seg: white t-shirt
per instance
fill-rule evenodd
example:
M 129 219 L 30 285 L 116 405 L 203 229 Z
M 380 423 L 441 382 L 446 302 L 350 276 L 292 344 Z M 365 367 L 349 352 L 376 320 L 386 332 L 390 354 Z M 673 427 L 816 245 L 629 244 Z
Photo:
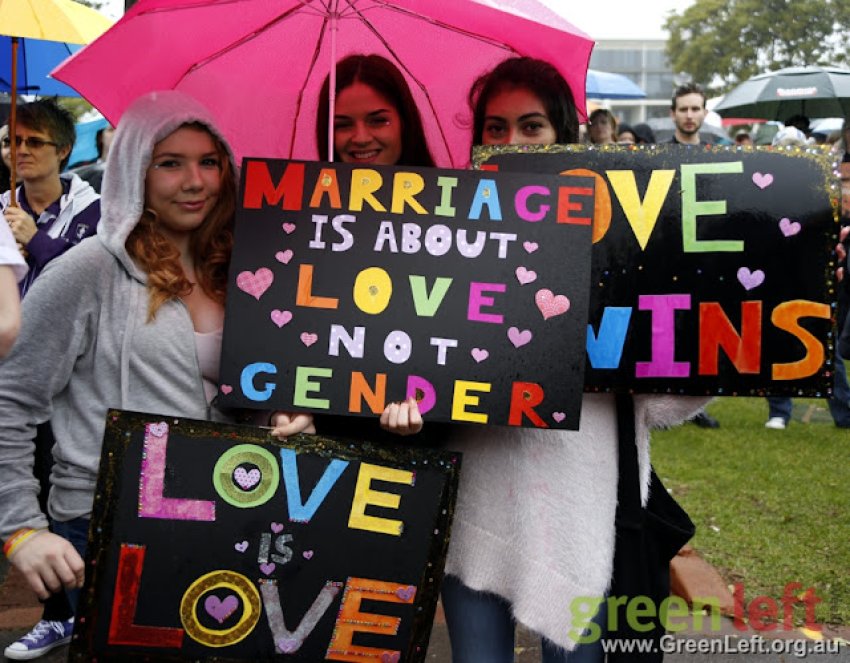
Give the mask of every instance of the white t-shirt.
M 15 274 L 16 281 L 20 282 L 28 271 L 28 267 L 17 247 L 17 245 L 6 221 L 1 215 L 0 218 L 0 265 L 6 265 L 11 266 Z

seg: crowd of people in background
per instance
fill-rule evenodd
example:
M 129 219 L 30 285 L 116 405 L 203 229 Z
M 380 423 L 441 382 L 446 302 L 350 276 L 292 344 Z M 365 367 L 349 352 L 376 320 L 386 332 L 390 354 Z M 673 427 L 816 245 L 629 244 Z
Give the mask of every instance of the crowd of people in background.
M 3 162 L 13 141 L 17 150 L 17 183 L 0 169 L 0 302 L 0 389 L 0 531 L 9 558 L 45 602 L 43 617 L 31 632 L 5 649 L 7 659 L 34 658 L 70 640 L 107 407 L 164 412 L 200 419 L 233 419 L 214 406 L 236 196 L 236 169 L 229 145 L 204 107 L 179 92 L 141 98 L 125 113 L 114 135 L 110 128 L 99 134 L 99 161 L 75 172 L 64 172 L 74 139 L 74 121 L 55 101 L 44 99 L 20 106 L 15 136 L 0 133 Z M 572 599 L 606 595 L 614 562 L 619 469 L 612 461 L 624 443 L 637 446 L 642 504 L 646 503 L 651 472 L 649 429 L 690 419 L 709 429 L 720 424 L 701 409 L 709 399 L 656 395 L 635 397 L 635 440 L 617 438 L 617 404 L 612 394 L 584 394 L 580 431 L 545 431 L 523 428 L 450 428 L 446 443 L 466 455 L 442 593 L 455 663 L 512 661 L 517 620 L 542 636 L 544 662 L 592 662 L 604 659 L 600 644 L 578 644 L 572 637 L 567 607 Z M 355 55 L 338 62 L 332 147 L 335 159 L 353 164 L 434 166 L 420 117 L 402 73 L 378 55 Z M 484 74 L 470 88 L 471 145 L 579 143 L 578 113 L 569 86 L 552 64 L 527 58 L 510 58 Z M 671 101 L 672 145 L 699 146 L 708 141 L 700 132 L 706 115 L 705 93 L 691 83 L 676 89 Z M 649 145 L 657 142 L 648 124 L 623 124 L 609 109 L 597 109 L 587 118 L 586 139 L 594 145 Z M 335 430 L 332 423 L 304 414 L 266 412 L 260 416 L 276 436 Z M 388 405 L 379 426 L 395 435 L 427 432 L 415 400 Z M 850 427 L 850 391 L 843 371 L 836 370 L 833 415 L 837 426 Z M 329 86 L 327 79 L 320 95 L 315 130 L 319 154 L 327 150 Z M 850 213 L 850 132 L 845 131 L 836 148 L 841 152 L 845 217 Z M 771 399 L 768 429 L 786 428 L 790 417 L 790 399 Z M 796 119 L 776 136 L 775 145 L 806 143 L 810 137 Z M 142 366 L 165 377 L 155 386 L 136 373 Z M 507 495 L 504 483 L 531 486 L 520 495 Z M 752 145 L 748 129 L 734 134 L 735 145 Z M 847 315 L 847 290 L 841 289 L 839 325 Z M 21 297 L 24 301 L 23 332 L 15 346 Z M 594 617 L 604 630 L 604 607 Z M 518 550 L 516 539 L 530 544 Z

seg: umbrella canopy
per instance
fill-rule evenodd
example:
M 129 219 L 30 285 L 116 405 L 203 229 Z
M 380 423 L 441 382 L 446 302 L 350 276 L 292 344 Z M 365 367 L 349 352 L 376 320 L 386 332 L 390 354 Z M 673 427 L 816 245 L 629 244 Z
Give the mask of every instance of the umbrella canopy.
M 111 25 L 111 21 L 100 13 L 86 6 L 70 0 L 0 0 L 0 34 L 7 36 L 66 42 L 74 44 L 85 44 L 96 38 Z
M 9 120 L 10 136 L 14 138 L 16 127 L 16 98 L 18 91 L 19 45 L 22 39 L 31 39 L 79 44 L 86 43 L 99 35 L 111 24 L 110 20 L 95 10 L 70 0 L 0 0 L 0 35 L 10 38 L 9 68 L 9 89 L 11 97 L 11 111 Z M 16 182 L 16 145 L 13 139 L 11 145 L 11 181 Z M 14 194 L 11 198 L 11 206 L 17 205 Z
M 17 81 L 17 94 L 28 94 L 42 96 L 80 96 L 77 92 L 68 86 L 50 77 L 49 73 L 64 60 L 80 49 L 82 45 L 36 39 L 20 38 L 19 43 Z M 12 53 L 11 38 L 7 36 L 0 36 L 0 92 L 11 92 L 11 57 Z
M 593 41 L 538 0 L 454 0 L 445 3 L 428 0 L 139 0 L 107 33 L 52 72 L 55 76 L 76 89 L 114 125 L 130 102 L 144 92 L 160 89 L 180 89 L 198 98 L 214 113 L 237 154 L 313 159 L 320 155 L 314 138 L 319 88 L 335 62 L 352 53 L 376 53 L 392 61 L 405 76 L 422 115 L 432 154 L 439 165 L 462 167 L 469 162 L 471 123 L 465 99 L 473 79 L 508 57 L 519 54 L 545 59 L 556 65 L 571 86 L 580 113 L 584 108 L 585 75 Z M 140 58 L 139 44 L 145 44 L 145 55 Z
M 587 69 L 586 94 L 587 98 L 604 99 L 638 99 L 646 97 L 646 93 L 635 83 L 624 75 L 591 69 Z
M 810 117 L 850 116 L 850 70 L 831 67 L 806 66 L 787 68 L 753 77 L 730 91 L 714 109 L 722 116 L 762 118 L 784 121 L 794 115 L 800 114 Z

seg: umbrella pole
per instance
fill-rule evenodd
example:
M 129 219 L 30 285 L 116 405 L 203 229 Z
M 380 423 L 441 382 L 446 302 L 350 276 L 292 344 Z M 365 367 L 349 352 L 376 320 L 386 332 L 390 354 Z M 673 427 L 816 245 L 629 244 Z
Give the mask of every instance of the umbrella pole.
M 11 161 L 10 166 L 10 207 L 17 207 L 16 194 L 16 114 L 17 70 L 18 37 L 11 37 L 12 50 L 11 65 L 12 69 L 11 74 L 11 93 L 10 98 L 11 102 L 9 124 L 9 135 L 11 152 L 10 157 Z
M 331 63 L 329 75 L 328 144 L 328 154 L 327 159 L 330 163 L 334 161 L 334 124 L 336 93 L 336 62 L 337 58 L 336 54 L 338 23 L 338 5 L 335 1 L 333 9 L 330 12 L 330 28 L 331 44 L 330 51 Z

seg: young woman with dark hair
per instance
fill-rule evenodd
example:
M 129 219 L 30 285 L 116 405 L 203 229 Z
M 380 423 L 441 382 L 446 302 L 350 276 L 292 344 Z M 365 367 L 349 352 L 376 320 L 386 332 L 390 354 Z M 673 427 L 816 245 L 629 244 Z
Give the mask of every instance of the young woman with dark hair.
M 420 114 L 404 76 L 390 61 L 376 54 L 367 55 L 357 54 L 345 57 L 336 65 L 336 90 L 334 114 L 334 160 L 349 163 L 381 165 L 434 166 L 434 161 L 429 151 Z M 327 158 L 328 147 L 329 96 L 330 77 L 326 77 L 320 92 L 316 131 L 316 140 L 320 158 Z
M 508 663 L 514 661 L 514 635 L 518 622 L 541 636 L 543 663 L 597 663 L 605 659 L 600 640 L 581 644 L 579 639 L 587 627 L 594 636 L 605 634 L 605 600 L 612 576 L 618 489 L 618 417 L 614 394 L 584 394 L 580 431 L 498 427 L 454 427 L 445 444 L 465 454 L 442 592 L 454 663 Z M 577 141 L 578 117 L 570 88 L 550 63 L 528 58 L 511 58 L 476 81 L 469 96 L 472 107 L 474 144 L 546 144 Z M 650 477 L 649 430 L 653 427 L 674 425 L 699 409 L 708 399 L 661 396 L 634 396 L 635 434 L 642 500 L 646 502 Z

